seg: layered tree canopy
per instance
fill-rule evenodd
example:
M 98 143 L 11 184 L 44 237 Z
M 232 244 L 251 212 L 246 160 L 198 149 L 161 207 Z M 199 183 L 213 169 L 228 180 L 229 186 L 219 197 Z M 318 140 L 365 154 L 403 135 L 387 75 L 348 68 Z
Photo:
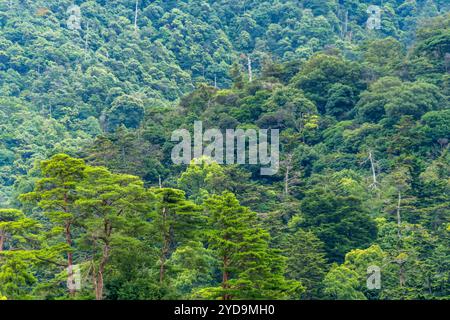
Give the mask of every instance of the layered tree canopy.
M 120 0 L 108 1 L 10 1 L 0 2 L 0 299 L 144 299 L 450 299 L 450 99 L 450 17 L 448 0 L 338 1 L 334 0 L 174 1 Z M 261 164 L 222 165 L 207 156 L 182 165 L 172 163 L 172 132 L 183 128 L 192 133 L 195 121 L 202 121 L 204 129 L 276 129 L 280 130 L 279 170 L 273 176 L 260 175 Z M 380 7 L 380 29 L 368 26 L 369 4 Z M 368 270 L 380 270 L 381 288 L 368 287 Z

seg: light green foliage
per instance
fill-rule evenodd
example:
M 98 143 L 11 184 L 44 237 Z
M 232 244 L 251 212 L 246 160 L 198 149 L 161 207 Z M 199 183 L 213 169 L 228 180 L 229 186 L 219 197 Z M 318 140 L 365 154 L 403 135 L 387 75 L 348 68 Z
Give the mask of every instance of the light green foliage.
M 178 185 L 180 189 L 185 190 L 189 197 L 197 203 L 201 203 L 203 198 L 207 197 L 210 194 L 219 193 L 227 188 L 228 180 L 222 167 L 212 160 L 204 157 L 202 158 L 192 160 L 188 168 L 181 176 L 178 180 Z
M 341 265 L 342 266 L 333 265 L 332 268 L 326 276 L 323 282 L 324 286 L 324 292 L 329 298 L 339 300 L 366 300 L 364 294 L 358 290 L 359 288 L 358 274 L 346 267 Z
M 289 279 L 294 279 L 301 282 L 305 286 L 306 290 L 303 296 L 308 299 L 317 299 L 320 295 L 321 283 L 326 273 L 327 267 L 327 263 L 323 247 L 323 243 L 311 232 L 307 232 L 300 229 L 296 232 L 289 235 L 286 239 L 284 245 L 287 258 L 287 265 L 286 274 Z

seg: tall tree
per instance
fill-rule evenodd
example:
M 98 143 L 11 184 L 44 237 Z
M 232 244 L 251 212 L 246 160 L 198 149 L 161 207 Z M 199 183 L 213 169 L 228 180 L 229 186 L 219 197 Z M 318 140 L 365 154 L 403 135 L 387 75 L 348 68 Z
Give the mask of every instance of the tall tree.
M 303 296 L 307 299 L 316 299 L 320 297 L 321 283 L 326 273 L 328 267 L 323 243 L 311 232 L 305 231 L 300 229 L 296 232 L 289 235 L 283 243 L 284 251 L 287 257 L 287 265 L 286 274 L 289 279 L 293 279 L 299 281 L 305 286 L 306 290 Z
M 161 285 L 165 285 L 167 266 L 167 262 L 171 255 L 178 246 L 189 240 L 195 239 L 196 233 L 201 226 L 202 221 L 200 209 L 193 203 L 185 198 L 185 194 L 183 191 L 169 188 L 152 189 L 156 197 L 156 200 L 151 217 L 156 239 L 160 251 L 159 256 L 159 280 Z
M 67 259 L 66 266 L 69 270 L 68 279 L 72 278 L 71 270 L 73 269 L 73 227 L 80 221 L 80 213 L 75 203 L 78 198 L 77 186 L 83 179 L 85 175 L 84 171 L 86 166 L 83 160 L 72 158 L 64 154 L 59 154 L 54 156 L 49 160 L 41 162 L 40 166 L 43 177 L 35 183 L 34 191 L 24 195 L 20 198 L 24 201 L 35 201 L 43 213 L 63 235 L 66 245 L 66 250 L 65 254 Z M 75 289 L 71 287 L 68 292 L 72 297 L 75 293 Z
M 258 223 L 256 214 L 247 208 L 240 205 L 234 194 L 225 191 L 222 195 L 213 195 L 205 201 L 205 208 L 208 219 L 209 230 L 208 234 L 208 247 L 212 249 L 216 257 L 220 262 L 221 281 L 220 286 L 202 289 L 197 293 L 201 296 L 211 298 L 220 298 L 224 300 L 239 299 L 280 299 L 299 295 L 304 289 L 299 282 L 285 280 L 284 275 L 286 266 L 284 257 L 277 251 L 269 247 L 270 234 L 261 228 Z
M 139 241 L 135 238 L 139 233 L 139 229 L 145 228 L 143 217 L 148 208 L 148 193 L 143 186 L 143 182 L 138 177 L 127 175 L 112 174 L 105 167 L 87 167 L 85 171 L 85 178 L 77 189 L 79 197 L 75 204 L 83 215 L 83 223 L 85 230 L 79 241 L 86 246 L 86 250 L 92 254 L 92 272 L 96 299 L 101 301 L 104 297 L 104 276 L 112 254 L 116 248 L 125 247 Z

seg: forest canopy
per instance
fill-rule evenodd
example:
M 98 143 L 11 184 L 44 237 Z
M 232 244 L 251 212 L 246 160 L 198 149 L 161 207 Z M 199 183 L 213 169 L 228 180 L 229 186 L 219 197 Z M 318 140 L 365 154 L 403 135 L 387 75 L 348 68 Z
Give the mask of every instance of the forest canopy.
M 329 299 L 344 300 L 450 299 L 450 4 L 444 0 L 346 0 L 150 1 L 146 0 L 76 1 L 9 0 L 0 2 L 0 300 L 75 299 L 83 300 L 238 299 Z M 260 165 L 221 165 L 206 157 L 185 165 L 173 164 L 171 133 L 179 129 L 192 130 L 195 121 L 202 121 L 205 128 L 232 129 L 278 129 L 280 133 L 280 169 L 274 176 L 260 176 Z M 374 266 L 381 270 L 381 288 L 370 288 L 367 283 L 368 270 Z M 369 26 L 370 4 L 380 7 L 380 28 Z

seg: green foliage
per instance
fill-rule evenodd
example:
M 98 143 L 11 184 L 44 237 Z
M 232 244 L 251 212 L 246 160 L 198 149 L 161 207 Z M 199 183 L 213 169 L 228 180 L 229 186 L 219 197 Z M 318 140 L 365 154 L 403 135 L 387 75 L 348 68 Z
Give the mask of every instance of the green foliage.
M 321 283 L 326 273 L 327 267 L 327 263 L 323 247 L 323 243 L 311 232 L 307 232 L 301 229 L 296 232 L 291 234 L 287 237 L 284 245 L 287 258 L 287 265 L 286 274 L 289 279 L 294 279 L 302 283 L 306 289 L 304 296 L 307 299 L 316 299 L 320 297 Z
M 342 260 L 347 252 L 353 248 L 360 248 L 369 245 L 376 237 L 376 228 L 375 224 L 362 205 L 362 200 L 361 196 L 357 190 L 353 191 L 353 181 L 347 178 L 344 178 L 337 181 L 337 185 L 328 185 L 324 182 L 314 187 L 307 191 L 301 205 L 301 210 L 304 216 L 304 220 L 303 225 L 313 231 L 325 245 L 328 260 L 333 262 Z M 329 188 L 340 188 L 334 192 Z
M 324 286 L 324 292 L 329 298 L 339 300 L 366 300 L 364 294 L 358 290 L 359 285 L 357 273 L 351 270 L 344 266 L 333 265 L 332 268 L 326 276 L 323 282 Z
M 290 296 L 294 297 L 304 290 L 299 282 L 288 281 L 284 278 L 285 266 L 285 260 L 274 250 L 268 247 L 269 233 L 256 225 L 256 215 L 247 208 L 241 207 L 238 201 L 232 193 L 226 192 L 221 195 L 214 195 L 206 200 L 205 205 L 209 229 L 207 233 L 209 246 L 214 252 L 216 257 L 220 262 L 220 271 L 222 275 L 220 286 L 202 289 L 197 294 L 202 297 L 227 300 L 234 299 L 282 299 Z
M 445 0 L 383 1 L 380 30 L 366 30 L 368 2 L 319 0 L 183 1 L 137 1 L 121 0 L 76 2 L 81 8 L 81 30 L 69 30 L 66 11 L 72 1 L 2 1 L 0 11 L 0 299 L 34 299 L 373 299 L 449 299 L 449 269 L 450 191 L 449 114 L 449 4 Z M 199 119 L 207 129 L 280 129 L 280 171 L 274 176 L 260 176 L 260 165 L 221 165 L 203 157 L 186 166 L 172 164 L 172 131 L 190 128 Z M 367 267 L 380 266 L 382 283 L 380 291 L 366 288 Z M 66 287 L 73 266 L 80 266 L 82 290 Z

